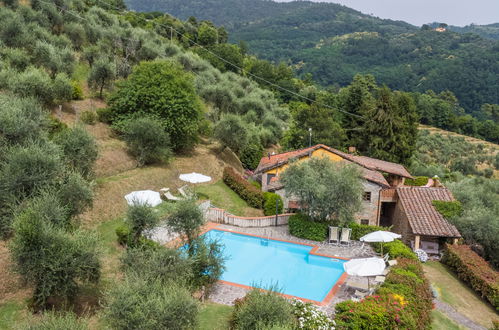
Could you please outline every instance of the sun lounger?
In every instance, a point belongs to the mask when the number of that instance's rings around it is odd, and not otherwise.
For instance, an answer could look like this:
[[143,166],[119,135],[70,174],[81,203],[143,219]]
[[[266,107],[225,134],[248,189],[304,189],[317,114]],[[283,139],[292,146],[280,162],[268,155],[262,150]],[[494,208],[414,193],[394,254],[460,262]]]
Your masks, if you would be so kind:
[[173,195],[168,191],[167,192],[163,194],[168,200],[173,201],[180,201],[184,199],[182,198],[180,198]]
[[368,284],[363,282],[347,281],[346,285],[347,284],[350,287],[363,290],[368,290],[369,288]]
[[389,266],[392,266],[397,265],[397,260],[389,260],[388,263]]
[[350,241],[351,229],[349,228],[342,228],[341,233],[340,245],[341,244],[343,244],[350,245]]
[[389,268],[385,268],[385,269],[382,274],[384,276],[386,276],[389,272],[390,271]]
[[340,228],[336,227],[329,226],[329,234],[328,243],[333,244],[338,244],[339,242],[339,229]]
[[375,278],[375,282],[382,283],[384,282],[386,278],[384,277],[386,276],[376,276]]

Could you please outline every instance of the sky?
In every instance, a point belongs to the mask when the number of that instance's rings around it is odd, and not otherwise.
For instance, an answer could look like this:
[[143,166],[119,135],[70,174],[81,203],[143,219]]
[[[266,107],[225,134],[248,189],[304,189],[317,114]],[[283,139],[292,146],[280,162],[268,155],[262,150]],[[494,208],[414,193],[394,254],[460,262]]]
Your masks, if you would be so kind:
[[[402,20],[417,26],[427,23],[436,22],[442,22],[451,25],[464,26],[472,23],[481,24],[499,23],[499,0],[311,0],[318,2],[328,2],[339,3],[360,11],[366,14],[372,14],[381,18],[387,18],[397,20]],[[276,0],[281,2],[286,0]]]

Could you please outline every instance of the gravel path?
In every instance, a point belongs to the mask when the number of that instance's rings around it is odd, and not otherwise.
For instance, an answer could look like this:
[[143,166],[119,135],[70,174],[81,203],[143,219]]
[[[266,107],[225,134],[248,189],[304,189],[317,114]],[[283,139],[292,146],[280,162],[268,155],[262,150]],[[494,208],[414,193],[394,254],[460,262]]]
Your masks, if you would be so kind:
[[437,299],[434,299],[435,307],[442,312],[451,319],[458,324],[474,330],[488,330],[482,326],[477,324],[465,316],[461,314],[448,304]]

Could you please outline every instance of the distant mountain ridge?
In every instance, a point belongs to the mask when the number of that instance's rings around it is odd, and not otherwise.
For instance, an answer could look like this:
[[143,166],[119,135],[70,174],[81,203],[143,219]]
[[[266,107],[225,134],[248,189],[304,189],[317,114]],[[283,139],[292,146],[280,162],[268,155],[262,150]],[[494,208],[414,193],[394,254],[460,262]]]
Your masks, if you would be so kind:
[[[478,111],[484,103],[499,104],[499,42],[473,34],[452,32],[453,27],[449,27],[447,32],[437,32],[430,28],[419,28],[405,22],[377,18],[338,4],[303,1],[281,3],[265,0],[125,0],[130,9],[141,11],[162,11],[184,19],[194,15],[197,19],[207,19],[226,26],[231,42],[246,41],[250,51],[263,58],[275,61],[284,61],[293,65],[299,74],[312,74],[313,79],[324,86],[344,86],[350,83],[354,75],[358,73],[375,75],[377,81],[394,89],[418,92],[424,92],[431,89],[438,93],[447,90],[454,93],[465,110],[470,113]],[[497,26],[491,25],[487,28],[491,31]],[[476,31],[479,26],[472,26]]]
[[[463,27],[450,25],[447,28],[452,31],[460,33],[474,33],[480,35],[481,37],[495,40],[499,40],[499,23],[492,23],[494,24],[482,25],[471,24]],[[429,25],[432,27],[437,27],[440,23],[436,22]]]

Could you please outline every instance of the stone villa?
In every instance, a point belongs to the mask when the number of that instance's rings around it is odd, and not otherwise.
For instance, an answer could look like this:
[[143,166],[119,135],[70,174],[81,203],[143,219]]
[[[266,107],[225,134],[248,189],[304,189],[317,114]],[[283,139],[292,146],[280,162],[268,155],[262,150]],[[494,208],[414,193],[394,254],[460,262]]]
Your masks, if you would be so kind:
[[405,178],[413,178],[404,166],[394,163],[363,156],[358,156],[340,151],[322,144],[319,144],[308,148],[263,157],[255,171],[255,176],[261,183],[263,191],[275,192],[283,198],[284,208],[291,212],[299,209],[299,201],[286,196],[284,185],[279,180],[279,174],[286,170],[291,159],[302,161],[312,157],[326,157],[335,162],[350,162],[360,166],[363,178],[362,184],[364,188],[362,210],[355,216],[357,223],[370,225],[393,226],[392,230],[401,234],[404,242],[416,249],[421,248],[430,253],[438,253],[440,244],[449,239],[456,241],[461,236],[456,228],[445,219],[432,205],[433,200],[453,201],[454,199],[450,191],[444,187],[412,187],[404,185]]

